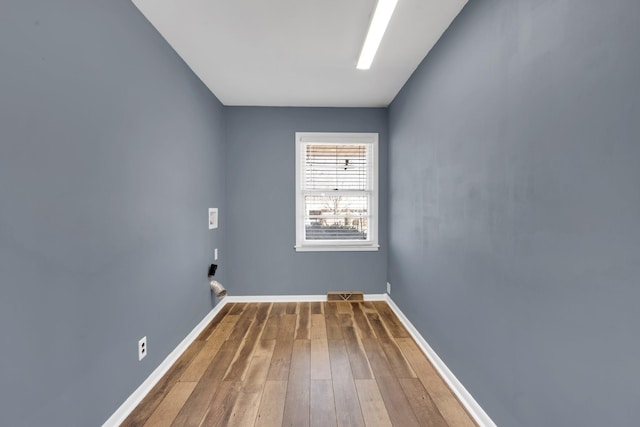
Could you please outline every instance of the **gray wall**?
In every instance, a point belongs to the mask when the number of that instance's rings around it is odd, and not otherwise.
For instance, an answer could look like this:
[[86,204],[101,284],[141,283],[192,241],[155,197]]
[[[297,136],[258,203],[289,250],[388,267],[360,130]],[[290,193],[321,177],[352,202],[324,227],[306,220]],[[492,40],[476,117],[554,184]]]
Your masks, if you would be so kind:
[[[222,107],[128,0],[3,0],[0,15],[0,370],[0,426],[100,426],[206,314],[213,306],[205,272],[214,247],[222,244],[222,233],[206,230],[207,207],[223,207],[224,180]],[[149,354],[141,363],[137,359],[137,339],[147,335]]]
[[[226,284],[230,295],[287,295],[322,294],[332,290],[362,290],[368,293],[381,293],[385,290],[388,239],[387,234],[387,109],[294,108],[231,107],[225,109],[227,129],[227,199],[228,219],[220,224],[228,237],[227,252],[221,259],[221,268],[226,268],[228,280]],[[295,252],[295,147],[294,136],[296,131],[317,132],[379,132],[380,177],[380,252]]]
[[389,278],[394,299],[467,388],[500,426],[625,426],[637,424],[637,404],[640,399],[640,345],[638,338],[640,287],[640,65],[640,3],[636,0],[581,0],[565,1],[471,0],[390,107],[390,239]]

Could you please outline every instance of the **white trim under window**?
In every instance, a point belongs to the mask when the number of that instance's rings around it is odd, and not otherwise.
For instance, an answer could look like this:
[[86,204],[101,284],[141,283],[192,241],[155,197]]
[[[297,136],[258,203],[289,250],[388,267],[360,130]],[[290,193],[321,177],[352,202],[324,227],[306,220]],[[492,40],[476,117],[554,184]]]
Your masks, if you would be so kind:
[[296,166],[296,251],[375,251],[379,250],[378,237],[378,133],[305,133],[299,132],[295,134]]

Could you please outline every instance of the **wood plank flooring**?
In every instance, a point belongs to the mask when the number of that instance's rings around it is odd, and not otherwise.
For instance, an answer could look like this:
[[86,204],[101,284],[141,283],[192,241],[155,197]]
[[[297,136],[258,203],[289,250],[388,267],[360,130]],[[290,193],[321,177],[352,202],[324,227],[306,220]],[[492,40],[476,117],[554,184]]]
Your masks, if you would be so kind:
[[124,422],[122,426],[166,427],[255,426],[331,427],[356,426],[399,426],[465,427],[477,426],[385,302],[330,302],[271,303],[228,303]]

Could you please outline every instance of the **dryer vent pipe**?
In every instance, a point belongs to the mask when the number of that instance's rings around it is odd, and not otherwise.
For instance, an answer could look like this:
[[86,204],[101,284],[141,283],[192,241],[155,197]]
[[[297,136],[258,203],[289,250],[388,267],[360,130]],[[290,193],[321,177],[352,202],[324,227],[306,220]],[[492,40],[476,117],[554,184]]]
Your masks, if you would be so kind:
[[221,298],[226,296],[227,295],[227,291],[226,290],[220,283],[215,280],[211,280],[210,285],[211,289],[214,293],[216,297]]

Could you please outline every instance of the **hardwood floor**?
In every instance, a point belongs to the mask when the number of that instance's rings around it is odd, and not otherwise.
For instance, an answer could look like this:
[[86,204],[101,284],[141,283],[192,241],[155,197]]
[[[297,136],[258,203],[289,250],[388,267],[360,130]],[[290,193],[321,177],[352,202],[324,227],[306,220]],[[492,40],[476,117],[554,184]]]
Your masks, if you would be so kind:
[[124,422],[121,426],[143,426],[147,427],[180,426],[319,426],[400,426],[464,427],[476,425],[410,336],[386,302],[359,302],[228,303]]

